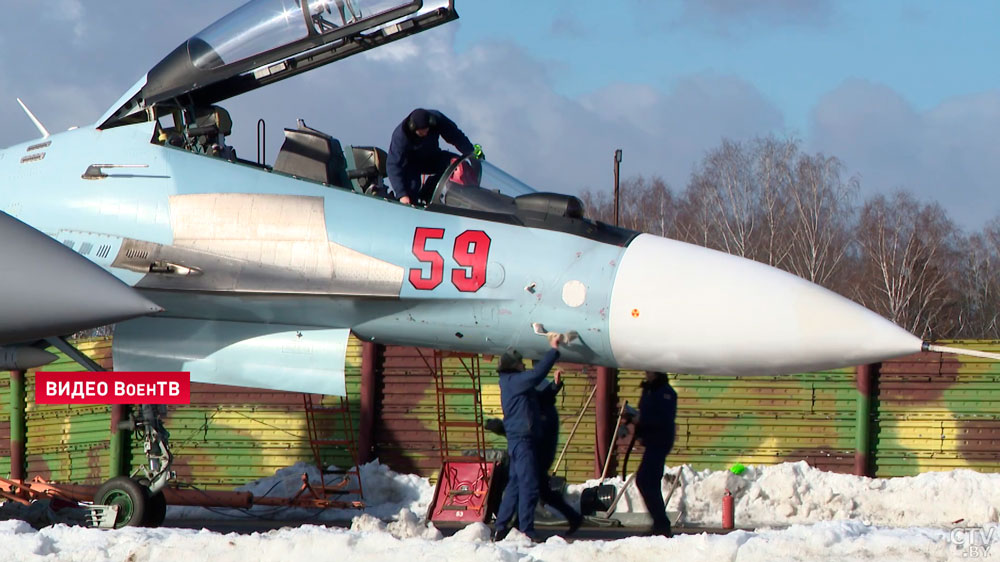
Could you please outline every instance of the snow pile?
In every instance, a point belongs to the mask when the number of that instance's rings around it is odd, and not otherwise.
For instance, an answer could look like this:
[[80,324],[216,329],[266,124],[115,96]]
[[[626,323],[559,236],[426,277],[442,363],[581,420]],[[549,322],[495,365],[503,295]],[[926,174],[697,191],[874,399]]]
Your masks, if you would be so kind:
[[[876,479],[826,472],[798,462],[771,466],[751,466],[738,476],[728,471],[694,471],[688,466],[667,468],[668,476],[680,476],[681,482],[668,503],[668,510],[680,512],[684,525],[718,527],[721,523],[722,497],[728,489],[734,496],[736,525],[743,528],[773,527],[841,520],[853,520],[885,527],[977,525],[1000,521],[1000,474],[987,474],[961,469],[945,472],[931,472],[912,477]],[[435,489],[426,478],[396,473],[374,460],[360,468],[366,506],[365,510],[256,507],[250,510],[216,509],[171,506],[168,510],[168,519],[206,519],[242,517],[246,516],[321,521],[349,521],[363,513],[382,520],[398,518],[404,511],[416,517],[424,517]],[[268,496],[289,497],[298,492],[304,472],[314,484],[319,482],[319,472],[313,464],[299,463],[237,489],[251,492],[256,497]],[[616,513],[642,513],[647,510],[633,482],[616,507]],[[568,499],[578,508],[581,490],[600,484],[599,479],[568,487]],[[620,488],[624,481],[617,477],[604,482]],[[671,482],[669,477],[663,483],[663,495],[669,493]]]
[[[366,507],[362,510],[347,509],[278,508],[267,506],[256,506],[248,510],[173,506],[168,507],[167,515],[168,519],[229,519],[248,516],[271,518],[278,516],[283,519],[307,519],[319,521],[350,521],[360,513],[367,514],[379,519],[392,519],[405,510],[412,513],[425,514],[433,498],[434,488],[427,479],[416,475],[398,474],[376,460],[361,466],[362,488]],[[273,476],[261,479],[236,488],[236,491],[250,492],[255,497],[291,497],[297,494],[302,484],[302,474],[306,474],[311,484],[319,485],[321,481],[319,470],[314,464],[299,462],[292,466],[280,469]],[[327,486],[338,481],[338,475],[325,475]],[[345,495],[337,498],[345,501],[354,500],[357,496]],[[346,488],[356,488],[353,482]]]
[[397,520],[387,523],[369,514],[365,514],[355,517],[352,521],[351,530],[357,532],[386,532],[397,539],[420,538],[431,540],[439,540],[443,538],[442,533],[431,523],[426,523],[410,511],[404,508],[399,514]]
[[994,526],[984,529],[987,540],[974,545],[956,539],[945,530],[920,528],[890,529],[868,526],[856,521],[830,522],[792,527],[782,530],[738,531],[725,535],[684,535],[669,539],[661,537],[635,537],[613,541],[577,541],[570,543],[556,536],[537,546],[515,531],[499,544],[483,539],[489,530],[482,524],[471,525],[450,537],[420,537],[400,538],[387,529],[350,530],[309,525],[243,535],[181,529],[126,528],[112,532],[58,525],[37,531],[20,521],[0,522],[0,538],[4,560],[57,562],[84,560],[98,562],[124,561],[137,562],[172,560],[226,562],[307,560],[312,561],[332,560],[410,562],[452,560],[497,562],[544,560],[554,562],[607,562],[611,560],[739,560],[743,562],[771,562],[779,560],[917,560],[921,561],[958,560],[1000,553],[1000,528]]
[[[363,514],[356,510],[296,510],[261,507],[272,517],[293,520],[303,518],[352,520],[350,529],[309,525],[251,534],[221,534],[205,530],[128,528],[109,532],[57,523],[37,530],[25,521],[0,521],[1,560],[24,561],[153,561],[172,560],[226,562],[305,560],[399,561],[408,562],[451,560],[502,562],[530,561],[605,562],[609,560],[738,560],[742,562],[829,559],[866,560],[958,560],[991,556],[1000,560],[1000,533],[995,506],[1000,504],[1000,476],[963,470],[880,480],[823,472],[802,463],[751,467],[738,476],[726,471],[692,471],[689,466],[667,469],[683,478],[668,506],[684,512],[684,523],[717,527],[721,518],[721,498],[727,488],[735,494],[737,526],[758,528],[721,535],[706,534],[567,542],[556,535],[537,545],[515,530],[499,543],[491,543],[489,526],[473,523],[447,537],[421,517],[434,491],[426,479],[394,473],[376,462],[361,467],[368,509]],[[257,495],[292,495],[300,489],[302,472],[319,479],[315,467],[302,463],[243,487]],[[633,486],[618,507],[622,512],[645,510]],[[196,517],[218,513],[200,508],[171,508],[175,516],[191,509]],[[9,502],[0,509],[11,516],[28,511]],[[600,482],[571,486],[571,499],[577,500],[581,489]]]
[[[728,489],[733,494],[735,502],[735,520],[738,527],[782,526],[836,520],[854,520],[887,527],[977,525],[1000,521],[997,508],[1000,504],[1000,474],[987,474],[961,469],[945,472],[931,472],[912,477],[877,479],[827,472],[811,467],[805,461],[771,466],[751,466],[738,476],[728,471],[694,471],[688,466],[666,469],[669,475],[681,474],[682,481],[668,503],[668,510],[682,512],[683,522],[689,525],[720,526],[722,498]],[[645,507],[634,483],[616,507],[616,512],[645,512]],[[569,487],[570,494],[577,496],[584,488],[600,484],[599,479]],[[665,495],[670,491],[669,479],[664,479],[663,490]],[[621,488],[621,477],[606,481]]]

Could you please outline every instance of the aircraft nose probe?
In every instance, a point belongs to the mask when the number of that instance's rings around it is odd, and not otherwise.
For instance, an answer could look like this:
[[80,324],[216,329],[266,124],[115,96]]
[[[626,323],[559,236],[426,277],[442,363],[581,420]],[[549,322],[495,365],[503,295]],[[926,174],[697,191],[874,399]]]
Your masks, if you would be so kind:
[[142,315],[158,312],[162,309],[116,278],[62,244],[6,214],[0,212],[0,263],[4,264],[4,274],[0,276],[0,344],[26,341],[43,337],[69,334],[83,329],[95,327]]
[[1000,361],[1000,354],[969,349],[959,348],[935,344],[926,340],[922,345],[922,351],[949,353],[990,359]]

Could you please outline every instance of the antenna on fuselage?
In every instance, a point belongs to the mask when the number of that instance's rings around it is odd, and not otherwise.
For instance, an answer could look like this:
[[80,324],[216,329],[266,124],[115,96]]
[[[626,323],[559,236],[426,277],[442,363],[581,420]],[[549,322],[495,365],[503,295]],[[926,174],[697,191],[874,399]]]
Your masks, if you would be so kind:
[[44,139],[50,136],[50,134],[47,130],[31,111],[27,107],[20,98],[16,98],[18,102],[27,115],[31,120],[43,136]]

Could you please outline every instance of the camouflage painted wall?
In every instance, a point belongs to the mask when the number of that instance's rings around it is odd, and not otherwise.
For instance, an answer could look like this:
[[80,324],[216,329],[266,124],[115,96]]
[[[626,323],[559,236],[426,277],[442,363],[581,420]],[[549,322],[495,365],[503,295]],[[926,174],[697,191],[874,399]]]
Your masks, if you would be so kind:
[[[801,459],[829,471],[852,472],[858,393],[854,385],[854,371],[848,369],[783,377],[720,377],[671,375],[680,397],[677,440],[669,464],[690,464],[697,469],[729,467],[732,463],[769,464]],[[873,442],[878,476],[890,476],[962,467],[1000,473],[1000,363],[926,353],[883,363],[873,413]],[[166,420],[180,480],[204,488],[229,489],[300,461],[313,461],[305,433],[305,415],[300,394],[194,384],[191,405],[171,408]],[[375,447],[380,459],[399,471],[433,475],[440,465],[434,385],[419,349],[392,347],[386,350],[376,398]],[[95,484],[107,477],[110,410],[105,406],[39,406],[34,403],[34,372],[28,372],[28,473],[58,480]],[[594,403],[590,403],[558,473],[574,483],[593,477],[595,437]],[[564,443],[596,380],[596,369],[563,364],[567,385],[557,404],[561,417],[560,448]],[[501,416],[494,357],[481,359],[482,397],[486,418]],[[347,377],[353,428],[357,432],[362,344],[352,338]],[[9,474],[9,376],[0,379],[0,469]],[[619,375],[618,398],[637,404],[642,373],[623,370]],[[462,360],[450,358],[443,363],[449,386],[470,385]],[[110,339],[81,342],[84,351],[109,367]],[[1000,341],[949,342],[954,345],[1000,352]],[[449,419],[472,419],[471,402],[454,404]],[[324,462],[342,464],[348,459],[343,449],[326,447]],[[466,428],[449,434],[456,445],[473,442]],[[488,447],[504,449],[504,438],[487,433]],[[78,370],[63,357],[49,370]],[[133,463],[142,461],[140,444],[132,442]],[[616,463],[621,463],[627,439],[618,442]],[[628,463],[633,471],[642,450],[637,446]],[[323,405],[339,405],[339,399],[323,396]],[[328,430],[337,425],[326,419]]]
[[[1000,364],[989,360],[936,353],[924,353],[883,364],[879,379],[876,457],[878,476],[914,475],[922,472],[960,468],[968,468],[983,472],[1000,472]],[[1000,353],[1000,341],[953,341],[946,345]]]
[[10,475],[10,374],[0,376],[0,475]]
[[[380,413],[376,422],[376,449],[382,461],[400,471],[431,475],[440,468],[440,449],[437,422],[435,390],[429,367],[429,359],[433,354],[432,350],[390,346],[385,354],[383,383],[379,393]],[[557,403],[560,414],[560,430],[559,451],[565,445],[573,425],[588,397],[596,376],[596,369],[577,365],[559,365],[565,374],[565,387]],[[594,407],[592,402],[571,441],[559,473],[572,481],[581,481],[592,477],[595,440]],[[502,418],[497,371],[497,357],[487,356],[479,363],[484,418]],[[467,369],[460,358],[446,358],[443,363],[446,386],[466,389],[471,384]],[[463,403],[452,410],[450,419],[473,420],[472,403]],[[474,447],[475,438],[470,430],[451,432],[450,439]],[[488,448],[506,450],[506,441],[503,437],[486,432]]]
[[[190,483],[200,488],[228,490],[256,479],[273,475],[276,470],[292,465],[299,461],[314,462],[314,455],[307,436],[306,417],[302,394],[246,388],[192,383],[191,405],[170,407],[164,423],[170,434],[170,446],[175,458],[174,468],[180,481]],[[351,427],[357,432],[359,416],[358,396],[360,383],[361,342],[352,337],[348,350],[347,381]],[[350,456],[345,449],[325,446],[321,450],[321,460],[325,465],[351,466]],[[343,425],[339,416],[323,414],[317,417],[321,438],[340,433]],[[324,406],[340,406],[340,397],[313,395],[314,404]],[[133,438],[132,447],[133,466],[144,460],[141,442]]]
[[[26,383],[27,451],[27,477],[42,476],[48,479],[86,484],[98,484],[107,479],[109,462],[110,406],[104,405],[75,406],[59,405],[38,405],[35,401],[35,370],[27,372]],[[105,368],[111,368],[111,349],[109,339],[76,342],[79,349]],[[80,371],[80,367],[60,353],[58,360],[42,369],[48,371]]]

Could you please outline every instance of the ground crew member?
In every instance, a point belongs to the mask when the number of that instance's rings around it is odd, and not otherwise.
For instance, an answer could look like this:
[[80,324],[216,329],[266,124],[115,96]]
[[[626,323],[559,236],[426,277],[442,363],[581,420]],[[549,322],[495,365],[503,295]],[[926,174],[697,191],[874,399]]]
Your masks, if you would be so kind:
[[645,380],[641,385],[642,391],[639,403],[638,419],[634,420],[636,436],[640,439],[645,450],[636,475],[636,485],[653,520],[653,525],[648,535],[670,536],[671,532],[670,522],[666,514],[662,488],[665,460],[674,443],[677,406],[677,395],[665,373],[647,371]]
[[[419,201],[429,202],[438,181],[445,170],[457,155],[441,149],[438,144],[440,138],[451,144],[464,155],[474,151],[475,147],[455,123],[439,111],[416,108],[393,130],[387,161],[387,174],[396,198],[404,204],[415,204]],[[421,184],[421,174],[429,174],[427,180]]]
[[[563,386],[561,378],[561,371],[557,370],[554,376],[554,381],[544,380],[535,388],[540,409],[539,421],[534,438],[534,447],[536,467],[538,474],[539,497],[542,502],[558,510],[567,520],[569,524],[568,535],[577,531],[583,520],[582,516],[567,503],[562,493],[551,488],[549,470],[554,460],[558,442],[559,420],[556,399]],[[503,420],[489,419],[484,427],[499,435],[505,435]]]
[[578,529],[582,522],[582,516],[567,503],[561,491],[553,490],[550,484],[549,470],[554,461],[558,443],[559,429],[559,417],[556,405],[556,399],[563,386],[561,378],[561,371],[557,370],[554,376],[554,381],[544,381],[537,390],[540,409],[540,421],[535,443],[537,468],[539,472],[539,485],[540,497],[543,502],[559,511],[567,520],[569,524],[568,534],[573,534]]
[[558,350],[559,334],[552,334],[549,338],[550,349],[531,371],[526,371],[522,355],[514,349],[507,350],[501,357],[498,372],[509,462],[509,478],[498,510],[493,537],[497,541],[501,540],[508,534],[512,517],[517,513],[519,530],[534,540],[538,540],[534,527],[534,515],[539,496],[538,472],[534,447],[534,443],[540,421],[540,412],[536,388],[545,378],[560,355]]

